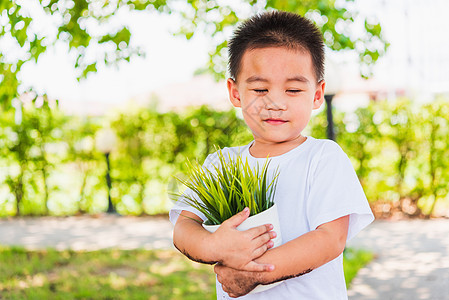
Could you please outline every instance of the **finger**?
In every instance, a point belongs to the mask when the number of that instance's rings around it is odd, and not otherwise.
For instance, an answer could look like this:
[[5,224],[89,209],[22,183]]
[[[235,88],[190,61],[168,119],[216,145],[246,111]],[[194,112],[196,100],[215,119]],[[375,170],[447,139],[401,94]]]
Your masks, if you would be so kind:
[[248,207],[247,206],[244,210],[238,213],[230,218],[224,222],[223,223],[223,224],[227,224],[231,226],[232,227],[236,227],[238,226],[249,217],[250,212]]
[[254,262],[256,261],[250,261],[243,269],[243,271],[257,272],[272,271],[274,270],[274,265],[270,264],[261,264]]
[[245,231],[249,234],[254,238],[264,234],[273,229],[273,225],[271,224],[267,224],[259,226],[247,230]]
[[269,249],[273,247],[274,243],[275,242],[270,241],[267,243],[262,245],[258,248],[254,250],[251,256],[252,261],[253,260],[256,259],[260,257]]
[[223,284],[222,283],[222,287],[223,291],[225,291],[229,296],[232,292],[232,290],[227,286]]
[[255,248],[262,247],[260,246],[270,243],[272,245],[268,248],[271,248],[274,243],[271,243],[269,242],[272,242],[271,239],[276,237],[276,233],[272,231],[273,232],[266,233],[257,237],[256,238],[252,240],[252,244]]
[[[231,289],[227,287],[228,286],[222,284],[222,290],[225,292],[231,297],[235,298],[235,295],[236,294],[232,293]],[[230,296],[233,295],[234,295],[234,296]]]
[[222,283],[222,290],[227,293],[228,293],[228,296],[230,291],[225,285],[223,285]]

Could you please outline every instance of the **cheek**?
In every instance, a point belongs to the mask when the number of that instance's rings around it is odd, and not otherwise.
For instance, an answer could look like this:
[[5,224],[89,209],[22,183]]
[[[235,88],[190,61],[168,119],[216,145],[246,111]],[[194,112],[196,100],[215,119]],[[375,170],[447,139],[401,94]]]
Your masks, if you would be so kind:
[[245,99],[246,100],[242,106],[242,112],[245,116],[245,114],[253,116],[256,115],[260,115],[265,106],[263,102],[264,101],[257,101],[257,99],[253,99],[248,101],[249,100]]
[[297,122],[300,122],[301,124],[305,122],[306,123],[310,120],[313,109],[313,105],[310,103],[302,103],[301,105],[297,105],[292,111],[291,109],[292,114],[296,116],[297,118],[296,117]]
[[246,107],[248,108],[242,107],[242,114],[246,124],[250,125],[256,122],[255,120],[258,119],[260,114],[252,107]]
[[293,106],[289,107],[289,109],[293,111],[297,114],[301,115],[308,114],[312,111],[313,104],[311,101],[307,101],[307,99],[301,99]]

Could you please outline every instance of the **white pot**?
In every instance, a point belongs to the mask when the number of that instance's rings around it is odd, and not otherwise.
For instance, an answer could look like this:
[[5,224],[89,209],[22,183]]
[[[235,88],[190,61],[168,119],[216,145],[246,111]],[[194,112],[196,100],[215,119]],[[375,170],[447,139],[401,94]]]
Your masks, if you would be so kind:
[[[277,232],[276,238],[272,239],[274,244],[273,248],[278,246],[282,244],[282,240],[280,228],[277,207],[276,203],[267,210],[260,213],[256,215],[250,217],[240,224],[237,228],[240,232],[246,230],[262,225],[267,224],[273,224],[273,231]],[[249,294],[261,292],[269,289],[281,283],[282,282],[277,282],[272,284],[264,285],[259,285],[254,288]],[[220,225],[207,225],[203,223],[203,227],[207,230],[212,233],[216,231]]]

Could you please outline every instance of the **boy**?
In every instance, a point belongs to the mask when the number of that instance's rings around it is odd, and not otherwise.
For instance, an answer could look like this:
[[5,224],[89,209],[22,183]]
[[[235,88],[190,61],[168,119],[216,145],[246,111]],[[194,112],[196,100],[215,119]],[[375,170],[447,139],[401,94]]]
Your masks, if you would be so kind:
[[[342,263],[342,255],[346,242],[372,221],[373,216],[359,182],[347,156],[336,143],[328,140],[319,140],[302,135],[314,109],[318,109],[323,103],[325,86],[324,76],[324,47],[321,33],[309,20],[295,14],[283,12],[270,12],[255,16],[245,22],[238,28],[229,44],[229,65],[230,77],[227,81],[230,100],[235,107],[241,107],[244,119],[255,138],[249,145],[222,149],[225,155],[240,155],[252,165],[263,162],[268,155],[271,159],[270,170],[280,169],[275,197],[278,208],[283,245],[272,249],[271,239],[276,236],[269,224],[239,233],[235,228],[248,217],[247,209],[224,222],[215,233],[208,233],[196,220],[202,222],[205,218],[201,213],[179,202],[170,212],[170,218],[174,225],[174,245],[189,258],[204,263],[216,264],[214,269],[217,276],[217,298],[240,297],[247,299],[347,299]],[[284,280],[281,284],[264,292],[248,294],[257,284],[266,284]],[[206,160],[203,166],[210,167],[216,159],[216,154],[211,154]]]

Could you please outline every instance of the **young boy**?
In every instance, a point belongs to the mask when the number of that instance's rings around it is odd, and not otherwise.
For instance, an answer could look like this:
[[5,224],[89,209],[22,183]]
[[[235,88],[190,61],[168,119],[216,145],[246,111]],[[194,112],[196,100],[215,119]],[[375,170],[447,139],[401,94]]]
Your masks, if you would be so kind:
[[[267,156],[271,157],[270,170],[280,169],[275,197],[278,208],[283,245],[272,249],[271,239],[276,236],[270,224],[241,232],[235,228],[249,216],[247,209],[224,222],[215,233],[209,233],[195,220],[202,221],[206,218],[201,213],[179,201],[170,212],[170,219],[174,225],[174,245],[188,257],[198,262],[216,264],[214,269],[217,276],[217,299],[243,296],[242,299],[348,299],[342,265],[342,253],[348,240],[373,221],[373,216],[356,175],[347,156],[336,143],[328,140],[318,140],[301,134],[310,119],[312,111],[323,104],[325,86],[324,75],[324,47],[321,33],[309,20],[295,14],[283,12],[269,12],[252,17],[238,28],[229,44],[229,65],[230,77],[227,81],[230,100],[235,107],[241,107],[244,119],[255,139],[247,146],[222,149],[224,154],[234,157],[240,155],[252,165],[264,162]],[[283,280],[282,283],[264,292],[248,294],[257,284],[267,284]],[[204,166],[209,167],[217,161],[215,153],[206,158]]]

